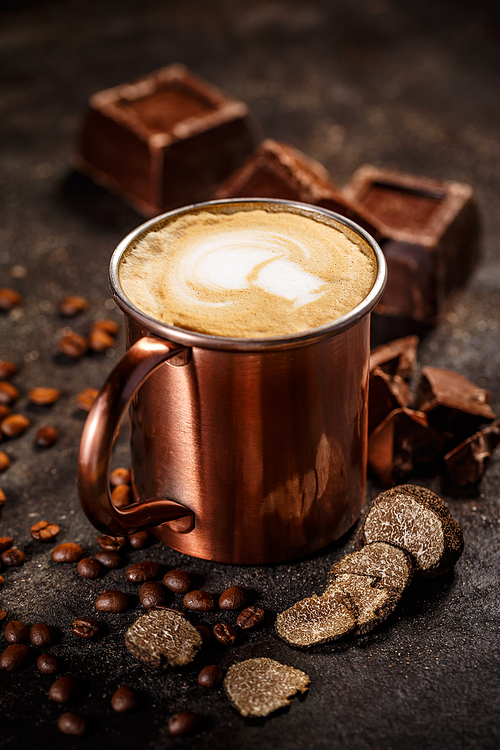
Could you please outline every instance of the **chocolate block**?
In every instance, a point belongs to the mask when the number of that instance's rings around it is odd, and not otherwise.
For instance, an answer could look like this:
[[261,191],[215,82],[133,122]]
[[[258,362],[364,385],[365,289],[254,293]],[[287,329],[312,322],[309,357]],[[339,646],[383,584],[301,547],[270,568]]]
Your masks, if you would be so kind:
[[184,204],[203,200],[244,161],[254,148],[256,127],[245,104],[228,97],[216,88],[189,72],[183,65],[175,64],[151,73],[139,80],[96,93],[90,99],[78,153],[74,159],[75,168],[88,175],[96,182],[120,194],[141,213],[148,217]]
[[406,380],[410,380],[415,370],[416,364],[417,350],[420,338],[413,335],[391,341],[376,348],[370,352],[370,370],[371,372],[378,368],[391,376],[398,375]]
[[474,492],[483,476],[491,459],[491,455],[500,442],[500,418],[466,440],[446,455],[444,459],[450,484],[454,487],[466,492]]
[[379,368],[375,368],[371,373],[369,382],[368,431],[369,434],[385,419],[390,412],[401,407],[405,407],[409,405],[411,401],[411,395],[407,384],[403,378],[396,374],[392,376],[385,372]]
[[303,153],[289,145],[270,139],[266,139],[240,169],[218,188],[213,197],[217,199],[226,198],[247,197],[275,198],[302,202],[319,206],[338,213],[356,222],[377,239],[380,235],[376,227],[365,215],[363,207],[346,201],[336,186],[330,181],[328,173],[321,164],[306,157]]
[[446,298],[452,290],[464,283],[474,264],[478,253],[479,220],[471,186],[462,183],[432,180],[365,165],[358,170],[343,191],[344,197],[351,202],[358,202],[363,206],[367,219],[373,223],[382,237],[382,246],[389,265],[388,283],[386,290],[375,312],[380,315],[402,316],[426,323],[436,324]]

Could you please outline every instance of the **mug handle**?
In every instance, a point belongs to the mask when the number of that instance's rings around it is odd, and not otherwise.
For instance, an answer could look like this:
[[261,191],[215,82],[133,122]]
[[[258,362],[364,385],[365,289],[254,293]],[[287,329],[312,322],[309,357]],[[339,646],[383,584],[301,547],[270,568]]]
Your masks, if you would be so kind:
[[128,535],[170,521],[195,515],[190,509],[174,501],[157,497],[134,503],[123,508],[117,508],[112,502],[109,483],[109,467],[114,440],[121,421],[134,394],[155,369],[171,358],[178,357],[176,364],[183,365],[190,360],[191,349],[148,335],[135,342],[117,364],[106,379],[87,417],[81,439],[78,466],[78,489],[83,510],[93,525],[100,530],[115,535]]

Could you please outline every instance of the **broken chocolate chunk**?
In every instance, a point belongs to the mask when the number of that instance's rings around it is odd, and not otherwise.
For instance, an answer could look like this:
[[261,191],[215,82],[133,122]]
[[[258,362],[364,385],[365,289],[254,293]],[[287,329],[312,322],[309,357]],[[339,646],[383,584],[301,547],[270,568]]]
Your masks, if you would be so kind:
[[304,693],[308,688],[310,681],[309,676],[302,671],[265,657],[260,657],[237,663],[229,668],[224,679],[224,688],[229,701],[239,712],[242,716],[259,717],[266,716],[278,709],[289,705],[293,696],[298,692]]
[[370,352],[370,371],[372,372],[377,368],[391,376],[397,375],[406,380],[410,380],[414,373],[416,365],[419,338],[414,335],[394,340],[380,346],[374,349]]
[[192,662],[202,644],[202,637],[197,629],[181,614],[171,609],[155,609],[138,618],[128,630],[125,635],[125,642],[128,649],[135,657],[152,667],[159,668],[182,666]]
[[477,486],[481,480],[490,462],[492,453],[500,442],[500,418],[466,440],[447,454],[444,458],[450,484],[454,488],[460,488],[461,491],[469,493],[477,491]]
[[356,626],[356,616],[354,606],[351,598],[336,590],[321,596],[314,595],[298,602],[288,609],[276,616],[276,628],[278,635],[292,646],[307,647],[335,640],[353,630]]
[[382,542],[377,542],[367,545],[358,551],[346,555],[331,567],[329,585],[335,581],[340,575],[347,573],[372,577],[384,587],[391,588],[401,592],[410,584],[413,574],[413,565],[407,552],[390,544]]
[[335,577],[329,584],[323,596],[330,596],[337,592],[342,595],[349,598],[355,608],[356,626],[353,634],[364,634],[370,631],[388,617],[396,607],[400,599],[401,591],[387,587],[382,586],[375,577],[350,573],[343,573]]
[[400,376],[396,374],[390,375],[379,368],[375,368],[370,374],[369,385],[368,418],[368,434],[370,434],[392,411],[401,407],[405,407],[409,405],[411,401],[411,393],[405,380]]

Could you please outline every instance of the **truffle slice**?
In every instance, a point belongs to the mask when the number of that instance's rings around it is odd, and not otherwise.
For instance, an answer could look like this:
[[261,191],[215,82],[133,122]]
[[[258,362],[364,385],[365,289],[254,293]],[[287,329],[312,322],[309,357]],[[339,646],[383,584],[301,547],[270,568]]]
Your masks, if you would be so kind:
[[354,634],[363,634],[368,632],[385,619],[396,607],[400,599],[401,591],[379,585],[376,578],[364,575],[358,575],[350,573],[345,573],[337,576],[328,586],[323,596],[330,596],[336,593],[349,597],[354,605],[357,625]]
[[403,338],[397,339],[382,345],[372,350],[370,354],[370,372],[379,368],[391,376],[398,375],[406,380],[410,380],[415,370],[419,337],[412,335]]
[[412,558],[416,572],[424,576],[436,576],[451,570],[463,551],[463,537],[459,525],[453,518],[444,502],[434,493],[426,488],[410,485],[401,485],[382,493],[375,499],[365,519],[362,529],[362,539],[364,543],[369,544],[380,541],[387,542],[407,551]]
[[228,669],[224,681],[224,687],[228,698],[231,703],[243,716],[258,717],[264,717],[278,709],[289,705],[293,696],[298,692],[304,693],[308,688],[311,679],[307,674],[297,669],[268,658],[261,657],[247,660],[233,665]]
[[202,644],[202,637],[198,630],[188,622],[182,614],[170,609],[152,610],[147,614],[139,617],[127,631],[125,635],[125,643],[130,652],[138,659],[150,666],[157,668],[176,667],[185,665],[192,662]]
[[316,595],[302,600],[283,612],[277,615],[276,624],[276,629],[280,637],[293,646],[307,647],[335,640],[353,630],[356,626],[355,608],[351,599],[337,590],[320,597]]
[[360,550],[347,555],[334,564],[330,572],[329,585],[335,582],[338,577],[344,574],[352,574],[372,577],[380,584],[385,587],[394,589],[401,592],[409,585],[413,575],[413,567],[410,557],[405,551],[384,542],[376,542],[367,545]]
[[490,461],[492,453],[500,442],[500,419],[498,419],[469,438],[447,454],[444,458],[451,485],[455,488],[459,488],[465,491],[474,492],[483,476]]

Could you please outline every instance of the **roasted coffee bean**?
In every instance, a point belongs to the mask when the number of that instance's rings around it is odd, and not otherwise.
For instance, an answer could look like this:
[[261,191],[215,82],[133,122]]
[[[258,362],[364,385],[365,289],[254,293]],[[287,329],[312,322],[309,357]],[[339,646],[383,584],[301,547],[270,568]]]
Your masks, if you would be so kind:
[[118,508],[126,507],[130,504],[131,500],[131,488],[127,485],[119,485],[113,489],[111,497],[114,505]]
[[226,623],[217,623],[213,629],[213,633],[215,637],[221,644],[226,646],[234,644],[237,638],[237,632],[235,628],[231,625]]
[[30,642],[37,647],[51,646],[55,639],[55,633],[53,629],[45,623],[36,623],[31,628],[29,632]]
[[152,561],[145,561],[133,565],[128,568],[126,572],[126,577],[129,582],[134,583],[140,583],[160,577],[162,569],[160,564]]
[[0,574],[0,590],[1,590],[5,582],[4,578]]
[[16,364],[10,361],[6,360],[0,360],[0,380],[9,380],[17,374],[18,368]]
[[[10,411],[9,407],[3,404],[0,404],[0,421],[10,413]],[[0,438],[1,440],[1,436],[0,434]]]
[[111,484],[115,487],[122,485],[126,485],[130,484],[131,480],[131,473],[127,468],[123,467],[119,467],[112,471],[110,475],[110,480]]
[[222,680],[223,676],[223,671],[221,667],[217,665],[208,665],[203,668],[199,673],[197,681],[200,686],[209,688],[214,687],[219,684]]
[[16,567],[21,565],[25,563],[26,557],[24,553],[16,547],[12,547],[0,554],[0,558],[3,563],[8,567]]
[[75,677],[71,675],[66,675],[56,680],[51,686],[49,692],[49,699],[58,703],[64,704],[69,702],[80,694],[82,690],[82,683]]
[[40,672],[44,674],[53,674],[59,671],[60,666],[57,658],[52,654],[43,654],[38,657],[37,662],[37,667]]
[[5,287],[0,289],[0,309],[5,311],[9,311],[15,307],[21,305],[22,301],[21,295],[17,292],[11,288]]
[[90,388],[86,388],[77,394],[76,399],[78,407],[85,412],[89,412],[98,394],[97,389]]
[[136,692],[132,688],[125,686],[121,686],[116,690],[111,699],[111,705],[114,711],[118,713],[124,713],[133,710],[139,706],[139,698]]
[[104,319],[96,321],[92,324],[92,330],[102,330],[106,332],[111,336],[116,336],[119,331],[119,327],[117,323],[110,319]]
[[89,335],[89,341],[90,347],[93,351],[97,353],[101,353],[114,346],[115,342],[113,337],[105,331],[101,329],[92,329]]
[[0,403],[4,405],[9,405],[15,401],[19,397],[19,393],[18,389],[9,382],[5,381],[0,381]]
[[0,610],[0,622],[7,618],[7,614],[6,610]]
[[245,630],[254,628],[262,624],[265,614],[264,610],[254,605],[251,605],[242,611],[239,615],[236,622],[237,626]]
[[215,607],[214,597],[209,593],[203,590],[195,590],[187,593],[182,600],[185,607],[191,610],[200,611],[204,612],[213,610]]
[[35,447],[43,449],[50,447],[55,444],[58,438],[59,434],[56,428],[51,426],[47,426],[40,429],[37,433],[35,437],[34,443]]
[[126,538],[121,536],[117,537],[112,536],[103,534],[103,535],[98,536],[97,541],[99,545],[103,550],[110,551],[119,551],[125,547],[127,542]]
[[113,570],[119,568],[123,563],[121,556],[117,552],[101,550],[95,556],[96,561],[109,570]]
[[19,414],[10,414],[0,422],[0,431],[8,438],[18,437],[24,433],[30,425],[30,420],[23,415]]
[[160,605],[163,605],[165,601],[165,593],[163,587],[158,582],[152,581],[147,581],[141,585],[139,592],[140,603],[147,609],[151,609]]
[[183,736],[197,732],[199,730],[201,723],[200,717],[188,710],[184,710],[172,716],[168,722],[168,728],[171,736]]
[[235,610],[244,606],[248,600],[248,592],[240,586],[236,585],[229,588],[222,593],[219,599],[219,608],[225,610]]
[[125,611],[129,606],[129,597],[124,593],[117,590],[112,590],[101,593],[96,600],[95,605],[96,609],[100,611],[114,613],[119,613]]
[[180,570],[170,570],[163,578],[163,585],[174,593],[184,593],[188,592],[191,586],[191,577],[186,571]]
[[92,618],[84,616],[85,617],[76,618],[72,623],[71,632],[76,635],[82,638],[88,639],[92,638],[98,634],[100,627],[99,623]]
[[148,531],[143,531],[135,533],[129,536],[128,539],[130,546],[134,549],[142,549],[146,547],[150,542],[151,536]]
[[5,637],[9,644],[22,643],[27,643],[29,639],[29,627],[22,622],[15,620],[8,623],[5,628],[4,633]]
[[5,470],[9,467],[11,462],[9,457],[7,454],[2,451],[0,451],[0,472],[4,471]]
[[51,554],[51,557],[53,561],[61,563],[70,563],[79,561],[83,555],[83,548],[78,544],[69,542],[61,544],[54,548]]
[[101,573],[101,565],[98,560],[90,558],[82,558],[79,562],[77,568],[79,575],[84,578],[89,579],[94,579],[98,578]]
[[207,645],[212,642],[213,638],[212,632],[210,628],[204,625],[194,625],[201,635],[203,640],[203,645]]
[[70,331],[59,340],[58,345],[59,350],[68,357],[72,359],[79,359],[84,356],[88,349],[88,342],[85,337],[73,331]]
[[23,644],[17,644],[17,643],[9,646],[4,650],[0,658],[0,669],[7,671],[14,671],[21,667],[26,662],[29,657],[30,653],[29,647]]
[[1,488],[0,489],[0,507],[1,507],[5,504],[6,500],[6,498],[5,494]]
[[60,397],[60,389],[53,387],[37,387],[29,391],[28,396],[29,400],[34,404],[42,406],[55,403]]
[[59,532],[60,528],[57,524],[43,520],[41,520],[35,524],[31,527],[30,531],[32,538],[38,541],[49,541],[53,539]]
[[66,712],[60,716],[57,722],[57,725],[60,732],[68,735],[81,736],[85,733],[87,727],[87,723],[85,718],[77,714],[70,712]]
[[0,553],[1,553],[8,549],[12,547],[14,541],[14,537],[0,537]]
[[86,299],[80,296],[69,296],[62,300],[59,304],[59,310],[62,315],[66,317],[73,317],[85,310],[88,306]]

